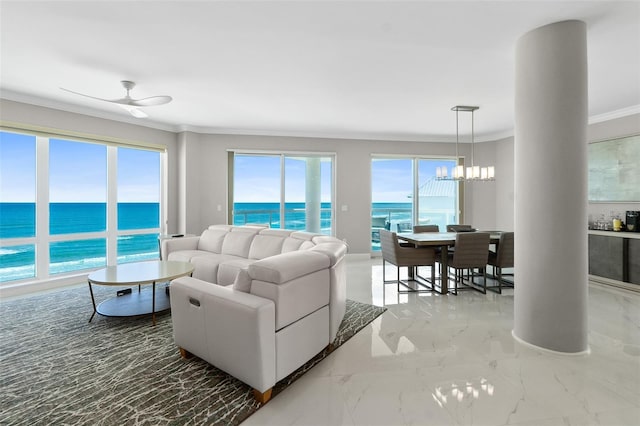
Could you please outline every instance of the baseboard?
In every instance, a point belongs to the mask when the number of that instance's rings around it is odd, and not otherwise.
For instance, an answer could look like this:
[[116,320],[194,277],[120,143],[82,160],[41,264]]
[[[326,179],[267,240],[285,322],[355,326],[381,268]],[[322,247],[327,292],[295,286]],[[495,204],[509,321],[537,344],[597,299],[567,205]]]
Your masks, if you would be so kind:
[[593,275],[589,275],[588,277],[590,281],[602,284],[620,288],[636,292],[640,292],[640,285],[625,282],[607,278]]
[[82,284],[87,282],[88,273],[80,274],[38,281],[30,281],[0,286],[0,298],[3,299],[28,295],[56,290],[60,288]]
[[371,259],[372,255],[368,253],[354,253],[352,254],[346,254],[346,259],[349,260],[358,261],[362,261]]

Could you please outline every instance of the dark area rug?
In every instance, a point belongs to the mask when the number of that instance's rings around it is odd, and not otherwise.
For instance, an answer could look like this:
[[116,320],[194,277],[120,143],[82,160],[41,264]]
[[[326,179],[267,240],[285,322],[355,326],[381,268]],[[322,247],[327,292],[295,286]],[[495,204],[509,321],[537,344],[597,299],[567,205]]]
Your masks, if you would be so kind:
[[[197,358],[182,360],[173,341],[171,315],[166,313],[157,316],[157,326],[151,327],[151,317],[109,318],[96,315],[92,322],[87,323],[92,311],[89,290],[84,286],[0,302],[0,425],[237,425],[260,408],[247,385]],[[387,309],[348,300],[346,314],[335,342],[336,349]],[[274,386],[274,397],[328,355],[326,350]],[[97,302],[117,293],[116,288],[94,286]]]

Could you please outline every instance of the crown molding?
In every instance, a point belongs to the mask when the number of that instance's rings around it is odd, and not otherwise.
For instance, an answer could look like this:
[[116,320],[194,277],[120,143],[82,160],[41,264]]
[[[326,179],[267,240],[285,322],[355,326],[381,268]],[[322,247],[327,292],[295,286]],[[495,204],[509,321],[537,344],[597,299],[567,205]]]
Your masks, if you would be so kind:
[[625,108],[613,111],[592,116],[589,119],[589,124],[593,124],[597,123],[611,120],[628,116],[636,114],[640,114],[640,105],[633,105]]
[[[455,143],[455,135],[437,135],[388,133],[348,132],[331,132],[299,130],[247,129],[184,125],[173,125],[146,119],[138,119],[127,115],[114,113],[43,98],[4,89],[0,93],[0,99],[24,103],[49,108],[120,122],[176,133],[189,132],[204,134],[286,137],[329,139],[340,139],[370,141],[395,141],[441,143]],[[589,117],[589,124],[599,123],[640,113],[640,104]],[[477,134],[474,141],[478,143],[495,141],[514,136],[514,128],[484,134]]]
[[88,107],[71,104],[21,93],[9,90],[3,89],[0,92],[0,99],[23,103],[73,113],[114,121],[121,122],[154,129],[172,132],[177,132],[176,126],[172,126],[167,124],[146,119],[141,119],[130,116],[129,114],[113,113]]

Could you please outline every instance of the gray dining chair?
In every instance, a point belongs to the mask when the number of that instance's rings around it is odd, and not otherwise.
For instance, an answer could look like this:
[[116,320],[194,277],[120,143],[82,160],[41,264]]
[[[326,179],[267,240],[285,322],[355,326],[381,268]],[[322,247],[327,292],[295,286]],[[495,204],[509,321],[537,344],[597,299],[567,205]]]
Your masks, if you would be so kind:
[[513,287],[515,283],[504,280],[504,276],[513,276],[513,273],[506,274],[503,272],[503,268],[514,268],[514,232],[502,232],[501,234],[495,251],[489,251],[487,264],[492,266],[492,277],[496,279],[495,275],[497,271],[497,277],[498,285],[493,287],[487,287],[491,290],[501,294],[503,285],[505,287]]
[[446,226],[447,232],[469,232],[473,230],[473,228],[471,225],[461,224],[451,224]]
[[[380,230],[380,240],[383,262],[383,284],[396,282],[398,286],[398,291],[403,293],[410,292],[432,291],[435,280],[435,250],[401,246],[398,241],[397,234],[393,232],[385,230]],[[431,266],[431,287],[416,279],[415,270],[419,266]],[[400,267],[405,267],[410,268],[409,276],[413,275],[416,286],[411,286],[408,281],[404,281],[400,279]],[[386,263],[390,263],[396,266],[396,280],[386,280]],[[407,287],[406,291],[401,290],[400,285]],[[424,277],[424,281],[428,282]]]
[[[439,226],[431,224],[432,225],[413,225],[413,233],[422,233],[435,232],[439,232]],[[439,262],[441,254],[441,247],[419,247],[422,249],[434,249],[436,257],[436,262],[438,262],[438,271],[441,272],[441,267]],[[416,274],[420,279],[426,279],[418,274],[418,269],[416,269]]]
[[[448,267],[455,270],[454,277],[455,285],[453,294],[457,294],[459,284],[463,285],[467,288],[477,290],[486,295],[486,270],[489,253],[490,234],[482,232],[463,232],[456,234],[455,247],[455,251],[448,254]],[[482,281],[481,285],[475,283],[475,278],[482,276]],[[468,271],[468,278],[464,279],[464,270]]]
[[407,232],[411,232],[412,228],[412,227],[411,223],[406,222],[396,223],[397,228],[397,232],[400,233]]
[[413,232],[416,233],[435,232],[439,232],[439,226],[437,225],[417,225],[413,226]]

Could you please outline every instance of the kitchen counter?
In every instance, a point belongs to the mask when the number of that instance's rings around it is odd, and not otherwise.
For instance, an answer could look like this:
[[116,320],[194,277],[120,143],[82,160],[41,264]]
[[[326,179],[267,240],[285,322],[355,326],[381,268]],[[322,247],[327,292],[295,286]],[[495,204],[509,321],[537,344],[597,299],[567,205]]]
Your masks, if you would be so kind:
[[588,235],[597,235],[614,237],[625,238],[640,239],[640,233],[638,232],[615,231],[597,230],[588,230]]
[[589,275],[590,279],[603,283],[638,291],[640,291],[640,233],[630,232],[595,230],[588,230],[589,251]]

